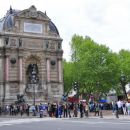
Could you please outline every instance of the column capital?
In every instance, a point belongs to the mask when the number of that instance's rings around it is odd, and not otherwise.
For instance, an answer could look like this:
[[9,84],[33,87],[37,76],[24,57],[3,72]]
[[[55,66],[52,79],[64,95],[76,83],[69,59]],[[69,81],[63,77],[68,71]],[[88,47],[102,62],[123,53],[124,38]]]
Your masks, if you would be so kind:
[[23,56],[24,55],[20,54],[19,53],[18,58],[23,58]]
[[6,55],[5,53],[5,57],[9,57],[11,55],[7,53]]
[[50,60],[50,57],[46,57],[46,59]]
[[58,57],[57,60],[61,60],[62,62],[62,57]]

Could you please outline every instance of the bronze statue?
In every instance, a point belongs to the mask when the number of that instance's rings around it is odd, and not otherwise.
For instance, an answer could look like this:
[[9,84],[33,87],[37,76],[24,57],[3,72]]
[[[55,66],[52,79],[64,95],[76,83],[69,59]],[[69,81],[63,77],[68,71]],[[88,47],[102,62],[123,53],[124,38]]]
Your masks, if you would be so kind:
[[28,82],[30,82],[30,84],[33,78],[34,76],[37,83],[39,80],[38,74],[39,74],[38,68],[37,64],[30,64],[28,67],[27,72],[28,78]]

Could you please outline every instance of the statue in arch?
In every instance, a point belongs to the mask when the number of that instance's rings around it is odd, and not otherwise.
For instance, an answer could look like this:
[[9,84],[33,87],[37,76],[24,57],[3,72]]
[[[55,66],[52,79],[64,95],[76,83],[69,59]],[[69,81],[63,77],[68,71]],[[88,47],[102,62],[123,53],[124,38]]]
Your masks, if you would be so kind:
[[31,83],[32,79],[32,78],[36,78],[35,79],[38,84],[39,80],[39,79],[38,75],[39,73],[37,64],[29,64],[27,70],[26,75],[27,73],[28,78],[28,82]]

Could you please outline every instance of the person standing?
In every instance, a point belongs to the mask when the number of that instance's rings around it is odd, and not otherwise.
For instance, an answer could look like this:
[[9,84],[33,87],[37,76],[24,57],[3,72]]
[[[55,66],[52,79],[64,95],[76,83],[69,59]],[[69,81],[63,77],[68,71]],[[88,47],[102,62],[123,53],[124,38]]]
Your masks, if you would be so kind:
[[63,107],[64,113],[64,117],[68,117],[68,111],[67,113],[68,107],[67,103],[65,104],[64,105],[64,109]]
[[99,103],[95,103],[95,116],[98,114],[99,117]]
[[75,103],[73,107],[73,111],[74,113],[73,117],[77,117],[78,115],[78,105]]
[[23,107],[24,106],[20,105],[20,110],[21,118],[23,115]]
[[83,103],[81,101],[79,106],[80,112],[80,118],[84,117],[83,116]]
[[62,116],[62,112],[63,106],[61,105],[59,105],[59,115],[60,119]]
[[130,115],[130,103],[128,102],[127,101],[126,108],[127,106],[128,115]]
[[126,115],[127,115],[127,110],[126,103],[127,102],[123,101],[123,105],[122,106],[123,110],[123,114]]
[[115,109],[115,114],[116,118],[119,118],[118,109],[119,111],[118,106],[118,105],[116,101],[115,102],[115,107],[114,105]]
[[87,103],[86,102],[85,111],[85,116],[88,117],[89,115],[89,107]]
[[103,109],[103,103],[99,103],[99,112],[100,118],[103,118],[103,111],[102,113]]
[[68,114],[71,119],[71,104],[69,102],[68,107]]

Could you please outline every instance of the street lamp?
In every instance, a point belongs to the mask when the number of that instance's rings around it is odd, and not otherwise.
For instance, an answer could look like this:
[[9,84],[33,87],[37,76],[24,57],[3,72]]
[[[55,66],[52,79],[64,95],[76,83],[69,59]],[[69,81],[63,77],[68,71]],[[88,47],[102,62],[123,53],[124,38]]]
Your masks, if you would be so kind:
[[120,80],[124,94],[126,99],[128,100],[127,93],[125,88],[126,84],[126,76],[122,73],[120,77]]
[[37,77],[37,73],[35,67],[32,68],[31,79],[31,83],[33,86],[33,96],[34,94],[33,99],[33,103],[35,107],[35,94],[36,96],[35,92],[35,88],[38,81]]
[[34,63],[32,66],[31,79],[31,83],[33,87],[33,100],[34,110],[34,114],[33,112],[34,116],[36,116],[35,103],[35,88],[38,81],[38,79],[35,65]]

